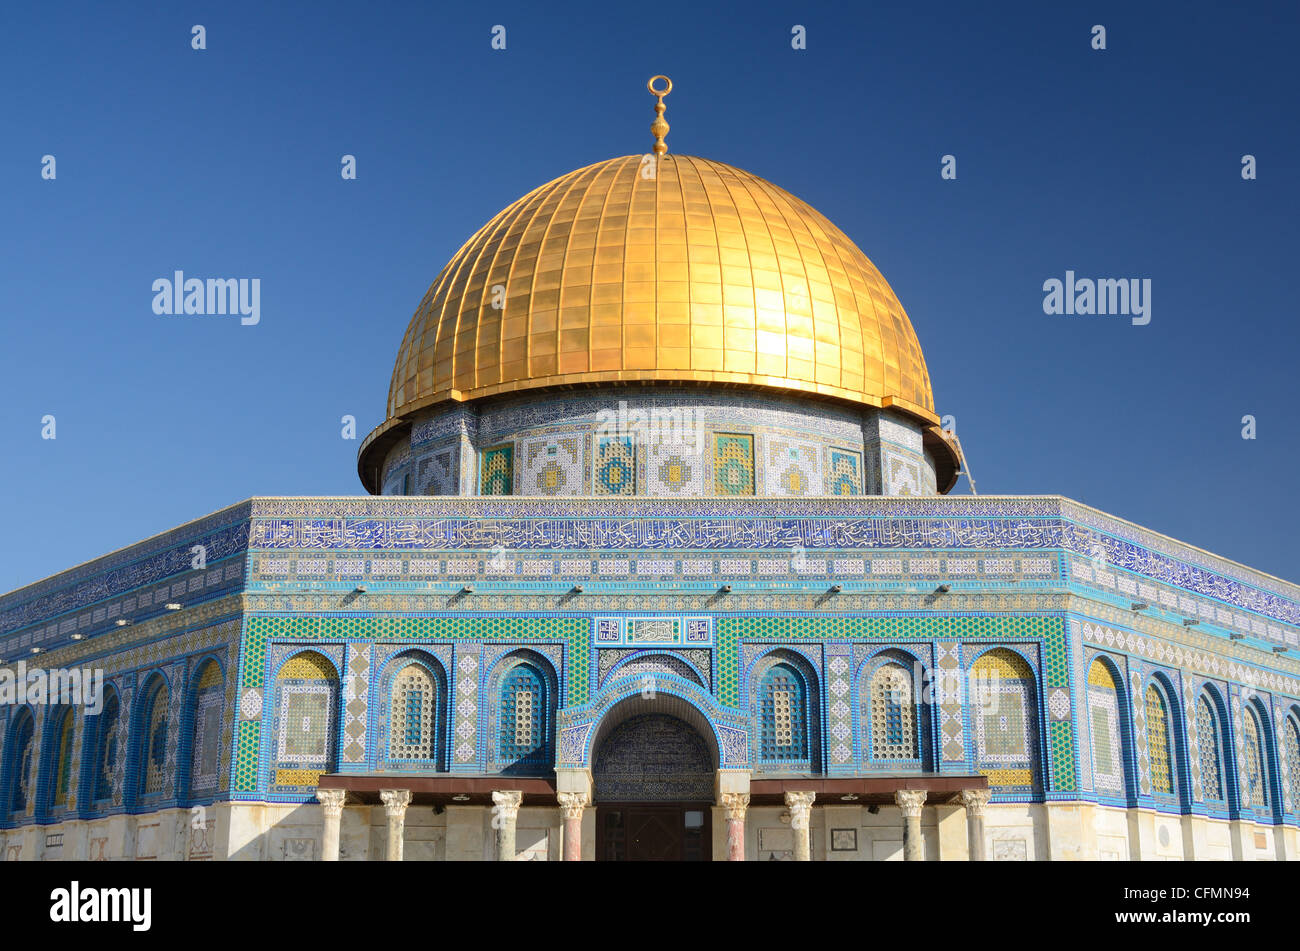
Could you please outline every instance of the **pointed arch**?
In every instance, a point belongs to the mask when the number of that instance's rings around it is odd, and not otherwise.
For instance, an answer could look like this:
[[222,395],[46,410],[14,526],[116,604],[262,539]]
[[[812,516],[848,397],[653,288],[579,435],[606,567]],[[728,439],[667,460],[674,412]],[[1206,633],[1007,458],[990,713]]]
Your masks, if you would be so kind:
[[1144,703],[1147,743],[1149,784],[1154,796],[1178,797],[1180,790],[1178,763],[1175,744],[1175,711],[1169,699],[1172,691],[1159,676],[1149,679],[1144,692]]
[[185,721],[190,742],[190,755],[186,771],[187,796],[191,799],[205,799],[216,795],[218,789],[226,687],[224,670],[216,657],[206,657],[196,665],[191,679]]
[[558,706],[558,678],[549,661],[536,651],[521,649],[507,654],[498,661],[493,670],[490,693],[495,707],[492,722],[496,728],[491,756],[497,769],[503,773],[522,775],[541,775],[554,768],[555,713]]
[[43,763],[38,787],[42,793],[42,802],[38,811],[42,816],[67,809],[70,797],[75,802],[72,780],[72,757],[76,728],[74,708],[70,705],[64,705],[53,709],[48,717],[45,732]]
[[1288,710],[1283,721],[1283,736],[1281,746],[1283,747],[1286,764],[1286,782],[1289,792],[1289,811],[1294,815],[1300,816],[1300,705],[1295,705]]
[[930,705],[924,698],[922,688],[926,680],[924,668],[919,658],[903,650],[890,648],[875,654],[862,667],[860,691],[864,754],[868,762],[896,771],[921,771],[933,768],[930,715]]
[[778,647],[759,658],[751,678],[755,731],[756,770],[821,772],[820,700],[817,673],[801,653]]
[[119,756],[118,739],[121,706],[118,692],[115,686],[107,685],[104,700],[99,713],[88,719],[88,729],[93,730],[93,756],[87,788],[90,802],[98,805],[111,801]]
[[380,682],[387,709],[386,721],[381,725],[379,758],[382,762],[399,764],[404,768],[439,770],[445,768],[448,695],[446,672],[438,659],[423,651],[405,651],[391,658],[385,666]]
[[13,719],[5,749],[5,799],[7,814],[16,819],[24,818],[29,803],[32,799],[32,774],[31,761],[34,750],[35,730],[35,716],[30,707],[24,705]]
[[1242,733],[1243,771],[1240,778],[1242,790],[1243,805],[1248,806],[1257,813],[1270,813],[1276,800],[1270,781],[1271,772],[1270,735],[1267,726],[1267,716],[1257,701],[1252,699],[1243,702]]
[[1039,794],[1042,788],[1038,718],[1038,690],[1033,669],[1021,655],[1007,648],[995,647],[981,653],[970,668],[970,695],[973,703],[972,716],[975,721],[975,769],[988,777],[990,785],[1008,792]]
[[1205,684],[1198,693],[1195,708],[1197,739],[1195,754],[1199,765],[1203,801],[1212,806],[1227,808],[1232,771],[1229,757],[1224,752],[1231,749],[1226,730],[1228,722],[1227,709],[1220,692],[1213,685]]
[[134,781],[133,786],[135,800],[161,797],[166,785],[167,751],[172,740],[168,715],[170,690],[166,679],[161,672],[156,672],[147,679],[140,695],[139,709],[133,718],[134,722],[130,745],[135,755]]
[[337,726],[339,699],[339,674],[333,663],[319,651],[308,649],[292,654],[281,666],[275,678],[275,686],[272,791],[298,791],[305,787],[314,788],[321,775],[337,768]]
[[1095,791],[1101,796],[1128,799],[1132,786],[1129,765],[1132,760],[1132,742],[1126,719],[1120,712],[1127,709],[1122,686],[1123,677],[1115,660],[1105,655],[1097,655],[1089,666],[1087,681],[1087,703],[1092,769]]

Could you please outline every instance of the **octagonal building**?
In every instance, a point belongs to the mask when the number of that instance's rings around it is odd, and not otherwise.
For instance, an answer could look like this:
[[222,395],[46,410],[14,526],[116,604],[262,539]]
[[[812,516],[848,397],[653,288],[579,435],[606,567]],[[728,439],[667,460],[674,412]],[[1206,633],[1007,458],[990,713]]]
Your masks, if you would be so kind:
[[488,220],[437,274],[400,339],[383,420],[358,451],[361,497],[252,498],[0,598],[0,852],[6,859],[641,860],[1296,859],[1300,843],[1300,588],[1059,496],[949,496],[964,467],[959,442],[941,426],[919,337],[894,291],[858,246],[819,211],[775,185],[727,163],[667,152],[662,84],[651,152],[591,164],[538,187]]

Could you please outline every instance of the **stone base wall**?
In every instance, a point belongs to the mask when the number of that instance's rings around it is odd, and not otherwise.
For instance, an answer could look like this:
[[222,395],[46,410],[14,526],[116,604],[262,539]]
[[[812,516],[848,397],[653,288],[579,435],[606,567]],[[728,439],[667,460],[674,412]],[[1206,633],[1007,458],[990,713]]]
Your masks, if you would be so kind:
[[[0,856],[5,860],[133,860],[189,861],[218,860],[273,861],[318,860],[321,856],[323,816],[318,805],[223,803],[199,813],[178,809],[89,821],[78,820],[0,831]],[[1300,829],[1074,803],[989,805],[986,811],[986,853],[989,860],[1150,860],[1255,861],[1300,860]],[[898,806],[825,805],[813,807],[810,826],[811,858],[815,861],[903,861],[903,818]],[[489,806],[410,806],[406,812],[404,857],[408,861],[490,861],[496,858]],[[387,827],[383,806],[352,805],[344,808],[340,836],[340,861],[383,860]],[[517,817],[516,845],[520,860],[559,861],[562,854],[562,820],[557,807],[523,806]],[[965,810],[960,806],[932,806],[922,813],[923,848],[926,861],[966,861],[968,854]],[[745,856],[752,861],[790,860],[793,836],[784,807],[751,807],[746,818]],[[726,859],[726,811],[715,806],[712,824],[714,860]],[[583,859],[595,858],[595,810],[587,809],[583,818]]]

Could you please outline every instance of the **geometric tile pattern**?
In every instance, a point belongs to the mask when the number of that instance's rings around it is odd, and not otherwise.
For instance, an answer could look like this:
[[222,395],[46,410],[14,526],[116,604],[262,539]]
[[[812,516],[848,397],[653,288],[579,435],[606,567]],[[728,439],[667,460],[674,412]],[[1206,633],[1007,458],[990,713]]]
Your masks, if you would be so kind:
[[1147,688],[1145,696],[1147,736],[1152,789],[1158,794],[1172,795],[1174,791],[1174,772],[1172,767],[1167,707],[1162,692],[1152,682]]
[[802,443],[770,436],[766,439],[766,455],[767,461],[765,494],[769,496],[791,496],[820,495],[825,493],[821,470],[821,453],[818,446],[812,443]]
[[[533,439],[523,442],[520,484],[516,487],[519,495],[536,496],[568,496],[584,494],[584,441],[577,435],[557,438],[551,437]],[[490,463],[485,454],[485,478],[491,478],[487,467]]]
[[1267,771],[1267,759],[1262,746],[1263,732],[1254,703],[1246,703],[1243,721],[1242,745],[1244,752],[1245,769],[1242,775],[1243,800],[1258,812],[1262,812],[1268,809],[1270,802]]
[[1281,733],[1284,741],[1279,745],[1281,765],[1280,774],[1285,777],[1287,809],[1290,813],[1300,815],[1300,715],[1282,713]]
[[1094,787],[1098,793],[1119,797],[1125,793],[1123,748],[1120,727],[1121,719],[1118,690],[1111,672],[1101,660],[1094,660],[1089,670],[1087,689]]
[[959,642],[941,640],[934,643],[936,666],[935,682],[936,686],[935,705],[939,711],[940,723],[940,742],[942,761],[953,764],[965,762],[963,712],[964,690],[961,661],[961,648]]
[[214,794],[218,783],[226,686],[220,667],[215,660],[207,660],[200,676],[194,711],[194,732],[190,773],[190,794],[197,796]]
[[467,644],[457,647],[455,657],[455,681],[453,689],[453,761],[457,764],[473,764],[477,757],[477,729],[480,699],[479,687],[483,668],[481,644]]
[[787,664],[778,663],[771,666],[763,676],[760,687],[760,713],[757,728],[759,736],[759,760],[764,763],[796,764],[808,761],[808,724],[806,706],[807,695],[801,675]]
[[1139,790],[1142,795],[1151,795],[1149,737],[1147,726],[1147,708],[1145,700],[1145,693],[1142,688],[1144,665],[1134,661],[1130,666],[1131,686],[1128,695],[1131,699],[1131,718],[1134,724],[1133,734],[1136,748],[1139,786]]
[[845,642],[827,643],[824,648],[825,653],[828,702],[827,712],[828,764],[831,773],[839,766],[851,771],[853,756],[853,722],[851,701],[852,691],[850,680],[852,665],[852,644]]
[[629,436],[596,436],[596,456],[594,468],[594,495],[633,496],[637,491],[637,469],[636,448],[633,438]]
[[915,687],[911,671],[896,659],[891,658],[876,666],[868,681],[868,702],[864,704],[863,721],[869,732],[869,756],[876,761],[920,761],[919,729]]
[[975,722],[976,769],[989,776],[990,785],[1018,789],[1033,789],[1037,784],[1036,702],[1034,696],[1034,675],[1028,664],[1017,654],[1004,648],[996,648],[981,654],[970,670],[972,714]]
[[513,494],[513,444],[504,444],[483,451],[481,455],[481,471],[480,494],[486,496],[501,496]]
[[755,491],[753,435],[725,434],[715,434],[713,459],[714,485],[715,494],[722,496],[751,496]]
[[[552,617],[449,617],[399,618],[360,616],[343,618],[302,615],[288,616],[248,616],[240,672],[240,690],[260,688],[265,678],[267,638],[327,641],[333,639],[415,642],[426,640],[520,640],[545,639],[566,641],[571,656],[588,657],[591,649],[591,621],[586,618]],[[257,790],[257,764],[261,725],[256,719],[241,722],[237,744],[237,763],[233,793],[249,794]],[[473,734],[461,737],[461,709],[466,699],[477,708],[478,698],[465,696],[466,678],[460,667],[475,651],[471,645],[468,654],[458,651],[455,685],[453,764],[472,763],[476,754]],[[567,670],[570,702],[586,703],[589,689],[587,665],[578,663]]]
[[281,667],[276,679],[274,715],[274,761],[271,789],[278,791],[297,791],[297,787],[314,787],[318,775],[332,770],[338,718],[339,685],[337,672],[325,657],[313,651],[303,651],[293,656]]
[[369,686],[372,668],[372,644],[347,644],[345,667],[345,685],[343,691],[343,740],[342,763],[365,763],[366,757]]
[[828,494],[842,496],[861,495],[863,491],[861,453],[839,449],[831,449],[830,454],[830,470]]
[[1201,793],[1199,800],[1220,803],[1224,801],[1219,735],[1218,719],[1208,695],[1203,694],[1197,699],[1196,708],[1197,735],[1195,745],[1198,752]]
[[[887,616],[857,617],[767,615],[742,618],[716,618],[718,698],[722,704],[737,707],[739,695],[739,642],[741,638],[782,642],[805,640],[930,640],[948,638],[1040,641],[1043,649],[1045,689],[1069,686],[1069,654],[1063,618],[1043,615],[1001,616],[895,617]],[[1076,790],[1072,723],[1068,720],[1049,724],[1051,789],[1062,791]],[[948,722],[944,747],[949,750],[954,723]],[[953,701],[946,697],[944,713],[953,713]],[[947,657],[939,663],[952,663]]]

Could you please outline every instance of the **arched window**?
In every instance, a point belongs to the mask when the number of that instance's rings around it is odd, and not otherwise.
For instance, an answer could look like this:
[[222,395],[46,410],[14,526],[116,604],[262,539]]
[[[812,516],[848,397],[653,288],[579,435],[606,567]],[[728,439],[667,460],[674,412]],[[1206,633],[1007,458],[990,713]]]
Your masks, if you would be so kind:
[[1105,662],[1098,657],[1090,666],[1088,676],[1087,695],[1094,787],[1099,794],[1120,797],[1126,795],[1125,755],[1118,686],[1111,670]]
[[1219,720],[1213,702],[1207,694],[1202,693],[1196,703],[1197,731],[1197,750],[1204,801],[1214,803],[1225,802]]
[[868,720],[870,759],[875,760],[919,761],[921,757],[921,745],[918,713],[912,672],[900,662],[892,660],[878,666],[870,679],[870,706]]
[[19,714],[11,735],[8,766],[10,775],[9,810],[16,818],[25,813],[31,791],[31,760],[32,756],[35,724],[33,715],[29,709],[24,708]]
[[200,798],[214,794],[217,790],[225,690],[224,677],[219,664],[210,658],[198,670],[194,687],[191,757],[189,779],[189,793],[191,797]]
[[1295,713],[1287,716],[1284,722],[1283,741],[1287,763],[1287,771],[1292,813],[1300,814],[1300,720]]
[[73,742],[75,723],[73,708],[64,709],[57,719],[55,728],[51,735],[53,742],[52,754],[49,761],[53,769],[51,804],[52,808],[66,808],[69,803],[69,795],[71,788],[71,773]]
[[111,799],[118,756],[118,728],[120,712],[120,705],[117,692],[113,690],[108,693],[100,713],[96,715],[95,735],[96,739],[94,752],[95,762],[92,774],[92,798],[99,803]]
[[168,708],[169,690],[161,677],[155,677],[147,690],[139,724],[143,732],[139,746],[141,757],[138,778],[140,795],[155,796],[162,793],[165,785],[169,727],[168,720]]
[[1247,805],[1259,810],[1266,810],[1269,806],[1267,771],[1267,759],[1263,744],[1264,732],[1260,724],[1253,704],[1247,702],[1242,723],[1243,727],[1244,764],[1243,789]]
[[393,680],[390,703],[390,720],[389,757],[393,759],[425,760],[434,759],[437,730],[437,690],[434,679],[424,667],[417,663],[410,663],[403,667]]
[[777,663],[770,667],[762,677],[760,689],[761,705],[760,759],[767,762],[782,763],[801,763],[809,760],[809,752],[807,692],[802,675],[789,663]]
[[1145,691],[1145,706],[1151,788],[1155,794],[1172,795],[1176,792],[1176,776],[1174,772],[1168,709],[1163,693],[1154,683],[1150,683]]
[[546,679],[540,670],[531,663],[524,662],[514,665],[506,674],[501,682],[498,725],[499,760],[508,768],[523,769],[543,767],[550,763],[549,734],[549,700]]
[[974,707],[976,755],[976,769],[988,777],[990,785],[1010,790],[1037,790],[1040,786],[1040,770],[1038,762],[1037,695],[1033,670],[1021,656],[1003,647],[982,653],[970,670],[970,694]]
[[331,662],[318,652],[306,651],[292,656],[281,668],[276,680],[277,739],[273,785],[278,791],[315,787],[320,776],[335,769],[336,726],[338,697],[338,676]]

